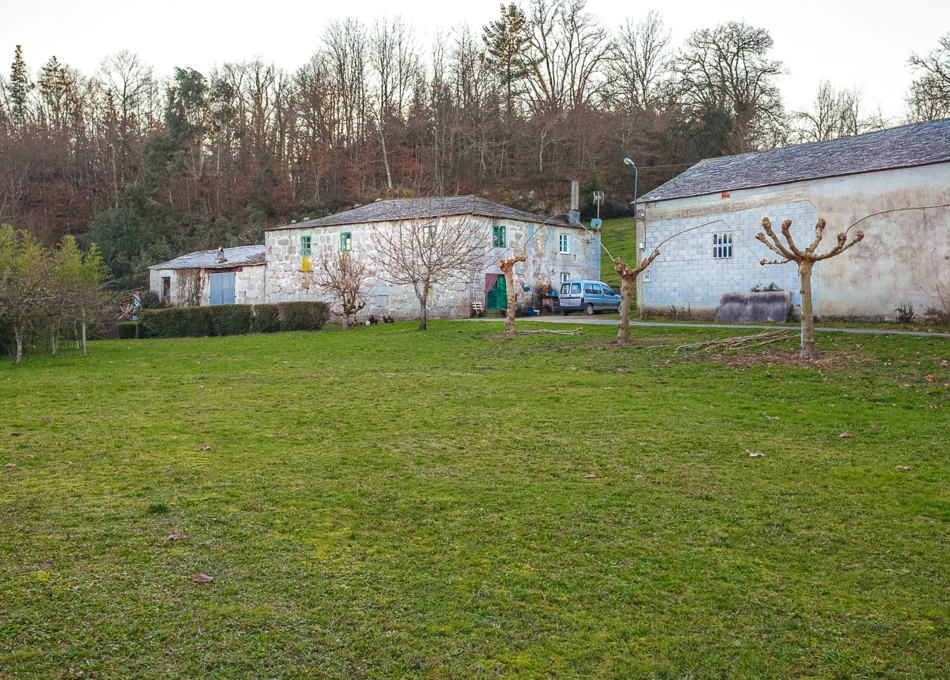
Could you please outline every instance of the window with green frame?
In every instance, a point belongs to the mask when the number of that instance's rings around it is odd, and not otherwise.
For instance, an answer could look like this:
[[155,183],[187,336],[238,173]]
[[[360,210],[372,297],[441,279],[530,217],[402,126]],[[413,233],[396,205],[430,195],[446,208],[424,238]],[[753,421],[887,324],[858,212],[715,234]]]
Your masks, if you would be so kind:
[[502,225],[497,225],[493,227],[493,247],[502,248],[506,248],[506,226]]
[[425,225],[423,228],[423,241],[424,245],[429,246],[433,245],[435,229],[435,225]]
[[348,252],[352,251],[352,232],[342,232],[340,236],[340,250],[343,252]]
[[300,237],[300,252],[301,256],[307,257],[311,256],[312,252],[312,237],[309,235],[304,235]]

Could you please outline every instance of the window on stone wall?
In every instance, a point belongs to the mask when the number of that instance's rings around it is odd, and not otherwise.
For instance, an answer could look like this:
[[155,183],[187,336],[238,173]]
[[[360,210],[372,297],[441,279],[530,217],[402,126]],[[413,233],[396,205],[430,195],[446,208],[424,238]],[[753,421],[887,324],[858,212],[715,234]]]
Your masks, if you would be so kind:
[[493,227],[493,247],[500,248],[506,248],[506,226],[502,225],[497,225]]
[[340,248],[342,252],[348,252],[352,251],[352,232],[342,232],[340,236]]
[[568,234],[559,234],[559,254],[566,254],[570,252],[570,238]]
[[569,280],[571,275],[567,272],[562,272],[560,276],[560,280],[561,282],[565,282]]
[[435,225],[425,225],[423,228],[423,242],[425,246],[430,246],[434,244]]
[[312,237],[309,235],[305,235],[300,237],[300,251],[301,256],[307,257],[311,256],[312,252]]
[[722,233],[718,234],[713,234],[713,259],[727,259],[733,257],[733,239],[731,233]]

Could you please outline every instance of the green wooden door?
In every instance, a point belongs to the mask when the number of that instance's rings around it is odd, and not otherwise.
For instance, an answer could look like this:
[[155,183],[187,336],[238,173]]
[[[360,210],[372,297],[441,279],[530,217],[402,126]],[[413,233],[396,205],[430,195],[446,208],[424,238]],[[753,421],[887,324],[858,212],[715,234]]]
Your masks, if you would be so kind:
[[507,293],[505,277],[500,275],[493,288],[488,292],[487,301],[487,309],[503,309],[507,308]]

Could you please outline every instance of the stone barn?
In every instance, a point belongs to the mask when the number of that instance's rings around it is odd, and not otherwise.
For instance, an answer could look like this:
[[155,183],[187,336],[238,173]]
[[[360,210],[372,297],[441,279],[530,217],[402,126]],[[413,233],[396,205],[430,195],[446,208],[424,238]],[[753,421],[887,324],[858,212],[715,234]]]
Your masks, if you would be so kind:
[[264,246],[254,245],[214,250],[200,251],[181,256],[170,261],[150,267],[150,289],[158,295],[163,302],[178,306],[188,306],[230,304],[253,304],[264,302],[265,288],[265,259]]
[[[537,294],[566,279],[600,279],[600,234],[566,218],[547,218],[511,208],[475,196],[425,198],[379,201],[319,219],[285,225],[265,231],[266,299],[270,303],[320,299],[313,285],[311,270],[319,258],[344,252],[365,260],[378,249],[373,237],[376,231],[396,228],[400,222],[410,220],[450,225],[465,222],[480,230],[491,248],[485,267],[463,280],[435,286],[430,291],[430,318],[457,318],[469,316],[473,308],[499,309],[507,306],[505,282],[498,264],[501,259],[525,252],[528,261],[514,267],[520,305],[537,304]],[[396,319],[418,318],[419,305],[411,286],[390,285],[381,272],[379,278],[370,282],[369,304],[362,314],[389,315]]]
[[656,313],[689,312],[699,317],[714,315],[721,295],[772,286],[792,292],[792,304],[800,304],[798,273],[795,264],[761,266],[760,259],[775,259],[775,255],[755,239],[764,217],[769,217],[776,230],[785,219],[793,219],[792,234],[800,248],[811,242],[818,217],[826,219],[827,227],[819,252],[832,248],[837,234],[856,222],[866,236],[861,243],[836,258],[817,263],[813,276],[813,303],[818,317],[894,318],[897,308],[912,304],[919,313],[950,304],[950,272],[950,162],[950,119],[901,127],[840,139],[704,161],[642,197],[638,211],[638,259],[649,255],[660,242],[682,231],[662,248],[662,254],[639,278],[637,293],[639,310]]

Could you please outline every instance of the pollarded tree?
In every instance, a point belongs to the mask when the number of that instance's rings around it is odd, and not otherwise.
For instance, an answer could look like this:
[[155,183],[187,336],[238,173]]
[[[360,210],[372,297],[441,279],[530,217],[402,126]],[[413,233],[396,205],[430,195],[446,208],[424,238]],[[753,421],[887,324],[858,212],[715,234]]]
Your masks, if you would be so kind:
[[[379,270],[381,277],[394,285],[410,285],[420,305],[420,330],[426,330],[430,292],[434,286],[455,281],[467,281],[483,267],[490,245],[486,229],[467,216],[454,216],[427,218],[401,216],[394,205],[392,221],[375,224],[372,230],[372,237],[376,250],[370,257]],[[437,215],[446,212],[439,209],[440,201],[433,198],[425,212]]]
[[790,229],[793,221],[787,219],[782,223],[781,232],[785,245],[773,231],[770,220],[766,217],[762,222],[764,233],[759,232],[755,238],[784,259],[778,260],[761,260],[762,265],[782,264],[793,262],[797,263],[801,286],[800,290],[802,311],[801,316],[801,349],[800,358],[805,359],[817,359],[817,350],[815,345],[811,279],[813,268],[816,262],[834,257],[849,249],[864,238],[864,233],[860,230],[849,241],[846,232],[839,233],[837,237],[837,245],[827,252],[819,254],[816,251],[822,239],[826,224],[825,220],[820,218],[815,227],[815,238],[803,251],[795,244]]
[[526,262],[527,257],[523,254],[500,260],[499,266],[503,273],[505,278],[507,297],[507,304],[505,329],[507,337],[514,337],[516,332],[515,323],[515,318],[517,303],[517,295],[514,284],[513,269],[515,264],[519,262]]
[[349,252],[344,251],[337,253],[326,253],[318,262],[316,270],[313,274],[316,286],[321,293],[334,299],[337,307],[334,311],[342,316],[342,330],[347,330],[350,325],[350,318],[364,308],[367,303],[367,283],[369,278],[376,275],[373,267],[354,256]]
[[637,277],[660,255],[660,251],[657,247],[649,257],[641,261],[639,265],[632,269],[619,258],[613,258],[614,268],[621,278],[621,289],[620,318],[618,322],[618,341],[623,344],[630,340],[630,308],[632,295]]

